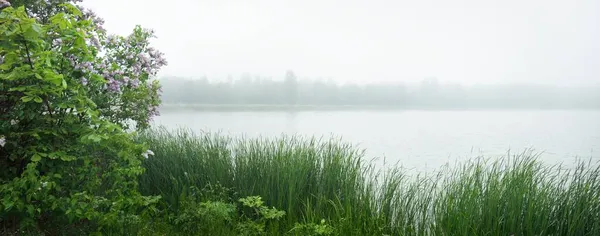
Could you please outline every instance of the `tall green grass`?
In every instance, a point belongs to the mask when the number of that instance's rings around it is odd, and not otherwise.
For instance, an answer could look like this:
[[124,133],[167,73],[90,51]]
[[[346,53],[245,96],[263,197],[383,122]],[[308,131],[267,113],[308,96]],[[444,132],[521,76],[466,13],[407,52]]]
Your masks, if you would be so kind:
[[432,175],[409,176],[400,168],[391,168],[384,172],[376,170],[373,163],[366,161],[362,151],[338,139],[321,139],[286,136],[276,139],[236,139],[212,133],[195,133],[182,129],[174,131],[158,128],[142,134],[139,140],[147,143],[156,154],[144,162],[146,171],[139,181],[142,194],[162,195],[165,208],[176,214],[180,210],[180,200],[193,185],[199,188],[217,184],[234,190],[230,198],[260,195],[268,205],[286,212],[284,219],[269,227],[269,234],[284,234],[294,227],[294,223],[317,223],[324,219],[333,226],[336,235],[600,235],[600,170],[597,163],[579,161],[575,168],[566,169],[559,166],[547,166],[537,160],[537,156],[527,153],[495,159],[478,158],[455,166],[443,169]]

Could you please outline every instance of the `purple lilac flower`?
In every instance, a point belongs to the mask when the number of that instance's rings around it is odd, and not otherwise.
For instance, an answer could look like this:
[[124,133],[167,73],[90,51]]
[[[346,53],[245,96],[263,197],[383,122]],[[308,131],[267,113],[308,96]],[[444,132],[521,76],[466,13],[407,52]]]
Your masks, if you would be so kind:
[[131,80],[130,81],[130,85],[134,88],[138,88],[139,86],[139,79],[133,79]]
[[152,29],[148,28],[144,28],[143,27],[142,32],[148,34],[148,35],[152,35],[156,32]]
[[100,49],[101,49],[101,46],[98,38],[96,37],[98,36],[92,36],[90,40],[92,45],[97,48]]
[[[91,20],[94,25],[95,25],[97,29],[104,32],[105,31],[103,27],[104,23],[105,23],[104,19],[96,15],[92,10],[88,9],[82,8],[82,11],[84,18]],[[75,0],[78,1],[83,1],[81,0]]]
[[88,82],[87,78],[83,77],[82,76],[81,81],[82,85],[86,86],[88,83]]
[[149,116],[152,117],[160,116],[160,112],[156,109],[154,109],[149,112]]
[[10,2],[9,2],[5,0],[0,0],[0,9],[2,9],[2,8],[11,6]]
[[112,76],[110,72],[106,70],[104,70],[102,74],[103,77],[109,80]]
[[144,53],[139,53],[137,56],[142,63],[144,65],[148,64],[150,60]]
[[93,70],[93,66],[91,62],[84,62],[84,65],[87,70],[91,71]]
[[141,73],[141,69],[142,69],[140,64],[136,62],[133,66],[132,64],[132,71],[133,73],[136,77],[140,75]]
[[130,45],[136,46],[140,46],[140,42],[134,34],[132,34],[128,36],[125,39],[126,43]]
[[106,69],[107,67],[106,62],[104,61],[100,61],[102,62],[98,63],[98,68],[102,70]]
[[79,70],[83,72],[84,73],[90,72],[94,72],[94,70],[93,66],[91,62],[83,62],[79,64],[76,64],[74,60],[69,59],[72,64],[75,64],[74,67],[75,70]]
[[117,42],[116,36],[112,35],[109,35],[106,40],[106,43],[109,44],[116,44]]
[[68,59],[71,65],[72,66],[76,66],[76,64],[75,59],[73,55],[69,55],[67,59]]
[[156,49],[152,47],[148,47],[147,50],[148,54],[149,52],[150,57],[154,58],[157,52],[157,50]]
[[163,66],[169,65],[168,64],[168,63],[166,59],[161,57],[160,59],[159,57],[158,64],[158,65],[162,67]]
[[112,78],[111,77],[108,81],[108,89],[113,92],[119,92],[120,90],[120,83],[119,81]]
[[160,114],[160,113],[157,107],[153,107],[150,115],[153,116],[159,116]]

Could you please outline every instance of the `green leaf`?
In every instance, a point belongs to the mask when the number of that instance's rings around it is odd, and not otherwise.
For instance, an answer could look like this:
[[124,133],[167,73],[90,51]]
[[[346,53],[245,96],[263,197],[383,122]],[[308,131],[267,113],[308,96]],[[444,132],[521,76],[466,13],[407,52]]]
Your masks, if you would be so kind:
[[57,86],[61,86],[62,84],[62,77],[57,75],[54,73],[50,71],[45,71],[46,81],[50,82]]
[[79,47],[85,47],[86,45],[85,46],[85,41],[83,37],[77,37],[74,42],[74,46]]
[[72,156],[65,155],[61,155],[60,158],[62,161],[72,161],[76,160],[76,158]]
[[37,162],[41,160],[42,157],[36,153],[36,154],[33,155],[31,159],[33,162]]
[[36,33],[40,34],[42,32],[42,28],[39,24],[35,23],[33,25],[32,23],[31,29],[35,31]]
[[27,205],[26,208],[27,208],[26,212],[31,216],[35,215],[34,214],[35,208],[34,209],[33,205]]
[[36,27],[37,24],[33,24],[31,25],[22,27],[24,28],[23,30],[25,31],[23,35],[24,35],[26,39],[34,40],[38,38],[40,34],[41,33],[37,31],[40,30],[39,26]]
[[65,79],[62,79],[62,87],[65,89],[67,89],[67,83]]
[[82,14],[82,13],[78,8],[71,4],[67,3],[62,3],[64,4],[59,4],[59,6],[64,7],[68,10],[67,11],[75,15],[76,16],[81,16]]
[[61,13],[58,13],[51,18],[51,22],[55,25],[58,25],[59,27],[59,29],[64,30],[67,26],[67,21],[65,17],[66,14],[63,12],[59,12]]
[[14,63],[18,61],[18,55],[14,52],[9,52],[4,55],[4,59],[3,63],[0,64],[0,69],[3,70],[7,70],[11,69]]
[[43,99],[42,101],[42,98],[38,97],[35,97],[34,100],[36,103],[42,103]]
[[[4,205],[4,209],[7,211],[9,211],[11,208],[12,210],[12,208],[14,204],[15,203],[9,200],[5,200],[7,199],[6,197],[2,204]],[[5,196],[8,197],[8,196],[9,195]]]
[[19,87],[10,88],[9,91],[18,91],[22,92],[28,89],[27,87],[21,86]]
[[30,96],[29,96],[25,96],[21,98],[22,102],[29,102],[34,98]]
[[91,134],[88,136],[88,140],[89,139],[95,142],[100,142],[102,138],[101,137],[101,136],[95,134]]

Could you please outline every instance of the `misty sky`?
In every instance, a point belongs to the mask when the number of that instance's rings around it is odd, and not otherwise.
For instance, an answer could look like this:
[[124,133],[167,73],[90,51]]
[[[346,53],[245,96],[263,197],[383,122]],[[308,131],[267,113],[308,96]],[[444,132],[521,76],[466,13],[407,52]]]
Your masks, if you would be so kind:
[[85,0],[83,4],[93,9],[106,20],[106,27],[111,33],[128,34],[136,24],[155,29],[158,39],[154,39],[154,46],[165,53],[170,64],[162,70],[161,75],[224,78],[229,74],[236,77],[245,72],[281,78],[287,69],[292,69],[301,77],[316,77],[331,78],[340,82],[391,81],[418,82],[424,77],[436,76],[440,81],[470,84],[517,82],[564,84],[584,84],[600,82],[600,0],[365,0],[361,1],[345,0],[164,0]]

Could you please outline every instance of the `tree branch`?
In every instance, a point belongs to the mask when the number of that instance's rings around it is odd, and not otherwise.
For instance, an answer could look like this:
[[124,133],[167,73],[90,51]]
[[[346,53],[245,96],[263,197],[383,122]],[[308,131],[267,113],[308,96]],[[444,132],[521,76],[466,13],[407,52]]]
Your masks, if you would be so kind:
[[[23,38],[23,44],[25,47],[27,59],[29,65],[32,71],[34,70],[34,68],[30,55],[30,51],[27,42],[27,40],[24,35]],[[49,100],[49,98],[47,94],[45,94],[45,98],[43,100],[46,106],[49,113],[50,117],[53,117],[53,110],[48,100]],[[19,23],[19,27],[22,33],[24,34],[24,31],[20,22]]]

